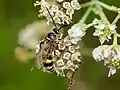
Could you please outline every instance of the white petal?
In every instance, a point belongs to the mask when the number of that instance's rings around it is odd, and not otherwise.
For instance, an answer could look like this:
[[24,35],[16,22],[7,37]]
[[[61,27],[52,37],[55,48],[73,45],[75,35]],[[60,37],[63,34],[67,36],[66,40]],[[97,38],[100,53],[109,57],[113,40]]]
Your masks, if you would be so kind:
[[109,77],[115,74],[116,72],[116,68],[110,68],[108,75],[108,77]]
[[104,29],[106,25],[104,24],[101,24],[93,26],[97,29],[103,30]]
[[109,27],[110,31],[114,32],[117,27],[115,26],[117,25],[111,25],[113,24],[109,25]]

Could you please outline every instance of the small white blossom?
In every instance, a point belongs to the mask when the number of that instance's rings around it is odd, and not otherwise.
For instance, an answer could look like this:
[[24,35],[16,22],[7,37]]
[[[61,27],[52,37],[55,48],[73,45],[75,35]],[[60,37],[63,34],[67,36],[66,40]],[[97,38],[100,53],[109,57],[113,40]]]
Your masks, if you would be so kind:
[[61,24],[62,24],[62,23],[59,17],[56,16],[53,18],[56,23]]
[[81,7],[77,0],[72,0],[71,3],[72,8],[75,10],[79,10]]
[[51,7],[50,12],[57,12],[59,9],[59,7],[53,4]]
[[55,50],[55,55],[60,56],[60,54],[61,54],[59,50]]
[[116,25],[112,24],[108,24],[100,20],[96,20],[95,18],[94,23],[98,23],[95,25],[94,24],[95,29],[95,33],[94,31],[93,36],[98,36],[99,38],[100,43],[102,44],[106,41],[105,40],[109,41],[110,38],[111,40],[111,35],[116,32],[115,28],[116,30]]
[[55,63],[59,66],[63,66],[64,65],[64,61],[61,59],[59,60]]
[[71,54],[69,52],[65,52],[63,56],[63,58],[68,60],[69,59],[70,59]]
[[58,45],[58,49],[60,50],[64,50],[65,48],[65,44],[62,42],[61,41]]
[[66,38],[65,36],[64,42],[66,46],[70,46],[72,44],[71,41],[70,42],[68,35]]
[[75,51],[75,47],[73,46],[69,46],[68,48],[71,53],[74,53]]
[[66,11],[66,14],[69,15],[71,20],[72,20],[72,15],[74,14],[74,10],[72,8],[68,8]]
[[109,77],[114,74],[115,74],[117,69],[119,69],[120,65],[120,46],[107,45],[104,45],[100,46],[94,49],[92,53],[93,57],[96,61],[103,61],[105,66],[106,66],[110,69],[108,74],[108,78]]
[[81,62],[81,60],[77,57],[80,57],[76,54],[78,53],[73,53],[71,56],[71,60],[75,61],[75,60],[79,62]]
[[78,40],[79,42],[85,34],[86,32],[85,33],[86,28],[85,30],[85,25],[80,25],[79,23],[74,25],[68,30],[68,33],[71,41],[73,44],[77,44]]
[[60,10],[59,10],[54,14],[56,15],[54,16],[61,17],[65,14]]
[[69,24],[70,24],[71,20],[67,15],[63,15],[62,18],[62,24],[66,23]]
[[63,2],[63,8],[67,9],[71,8],[70,2]]

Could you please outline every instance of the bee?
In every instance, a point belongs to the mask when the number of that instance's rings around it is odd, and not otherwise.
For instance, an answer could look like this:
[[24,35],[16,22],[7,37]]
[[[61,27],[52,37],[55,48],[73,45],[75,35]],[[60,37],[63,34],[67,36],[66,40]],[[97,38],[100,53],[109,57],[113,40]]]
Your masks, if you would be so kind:
[[59,30],[67,25],[64,25],[59,28],[57,28],[57,25],[56,25],[54,20],[53,20],[52,16],[49,11],[47,7],[46,8],[46,9],[48,12],[52,20],[55,27],[52,32],[48,33],[46,37],[41,41],[40,42],[37,46],[38,48],[36,53],[36,57],[35,62],[38,69],[41,69],[46,72],[50,72],[50,73],[54,71],[54,66],[55,60],[52,58],[54,58],[52,54],[52,52],[54,52],[57,47],[57,40],[61,39],[61,35],[63,34],[60,34]]

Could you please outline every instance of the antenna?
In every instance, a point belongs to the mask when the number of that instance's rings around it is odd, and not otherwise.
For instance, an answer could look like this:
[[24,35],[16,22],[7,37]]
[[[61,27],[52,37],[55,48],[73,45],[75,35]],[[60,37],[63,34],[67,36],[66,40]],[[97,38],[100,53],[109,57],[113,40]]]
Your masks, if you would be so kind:
[[56,29],[58,30],[57,26],[51,14],[50,13],[50,12],[46,6],[46,8],[51,18]]

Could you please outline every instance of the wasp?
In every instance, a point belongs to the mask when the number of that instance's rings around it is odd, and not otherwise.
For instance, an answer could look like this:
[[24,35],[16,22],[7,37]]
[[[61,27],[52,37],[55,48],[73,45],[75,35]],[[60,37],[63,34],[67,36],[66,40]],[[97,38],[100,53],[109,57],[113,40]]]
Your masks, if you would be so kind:
[[55,60],[53,58],[52,52],[54,52],[54,51],[57,47],[57,40],[61,39],[61,35],[62,35],[59,31],[60,29],[68,25],[64,25],[59,28],[57,28],[57,26],[54,20],[47,7],[46,8],[46,9],[48,12],[52,20],[55,27],[52,32],[48,33],[45,38],[41,41],[40,42],[37,47],[39,48],[37,52],[36,53],[36,57],[35,62],[38,69],[41,69],[41,67],[43,71],[48,72],[53,72],[54,70],[54,66]]

